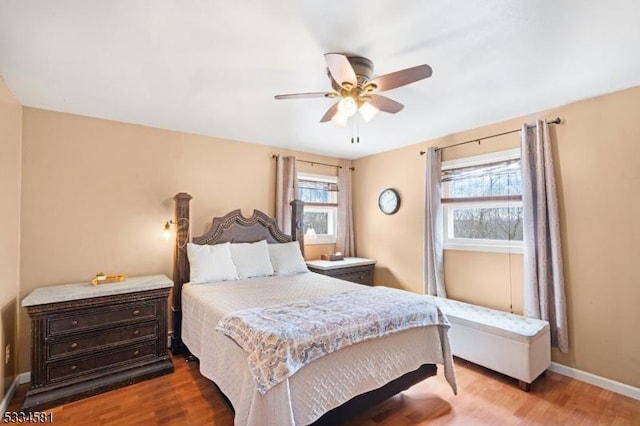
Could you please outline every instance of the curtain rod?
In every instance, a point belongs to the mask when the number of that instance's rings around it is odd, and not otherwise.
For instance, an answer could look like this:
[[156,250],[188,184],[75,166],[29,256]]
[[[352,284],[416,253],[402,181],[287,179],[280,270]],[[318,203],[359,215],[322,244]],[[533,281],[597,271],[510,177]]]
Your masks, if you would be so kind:
[[[311,164],[312,166],[317,164],[318,165],[328,166],[331,167],[342,168],[342,166],[327,163],[312,161],[300,159],[295,158],[297,162],[302,162]],[[272,158],[273,160],[279,156],[273,153]],[[352,171],[356,169],[353,167],[348,168]]]
[[[516,129],[504,132],[487,136],[466,141],[447,146],[436,148],[436,152],[439,151],[444,150],[466,144],[476,142],[480,143],[483,139],[484,140],[497,137],[521,131],[521,129]],[[562,120],[560,117],[556,117],[556,118],[547,122],[547,124],[561,124]],[[420,155],[424,155],[427,151],[420,151]],[[528,125],[527,125],[527,127],[533,127]]]

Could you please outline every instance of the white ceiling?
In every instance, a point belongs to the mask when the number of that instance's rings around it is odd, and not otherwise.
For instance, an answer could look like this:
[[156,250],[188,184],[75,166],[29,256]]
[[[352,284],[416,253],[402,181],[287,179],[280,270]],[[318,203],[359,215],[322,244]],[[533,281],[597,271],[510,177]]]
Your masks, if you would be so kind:
[[[357,158],[538,111],[640,84],[640,3],[636,0],[590,0],[584,1],[522,0],[396,1],[370,0],[344,1],[278,0],[226,1],[216,0],[0,0],[0,74],[23,105],[347,158]],[[374,77],[427,62],[433,69],[433,77],[384,93],[407,106],[397,115],[379,113],[369,124],[359,124],[360,144],[350,144],[353,129],[318,122],[332,103],[331,99],[273,100],[275,94],[330,90],[323,54],[329,52],[353,52],[375,61]]]

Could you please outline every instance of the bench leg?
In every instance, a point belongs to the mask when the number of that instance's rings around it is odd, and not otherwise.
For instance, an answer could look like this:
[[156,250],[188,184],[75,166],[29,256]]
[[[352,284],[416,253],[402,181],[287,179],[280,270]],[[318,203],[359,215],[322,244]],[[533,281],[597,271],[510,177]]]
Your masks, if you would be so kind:
[[529,392],[530,390],[530,383],[524,382],[526,381],[519,380],[519,386],[521,390],[525,392]]

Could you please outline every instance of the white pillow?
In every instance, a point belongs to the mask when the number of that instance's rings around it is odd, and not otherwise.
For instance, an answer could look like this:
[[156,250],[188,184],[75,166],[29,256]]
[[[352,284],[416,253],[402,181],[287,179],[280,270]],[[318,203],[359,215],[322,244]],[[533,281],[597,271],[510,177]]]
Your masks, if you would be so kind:
[[304,272],[308,272],[308,269],[300,250],[299,244],[296,240],[292,242],[277,244],[270,244],[268,245],[271,261],[276,275],[286,275]]
[[237,271],[239,279],[273,275],[274,271],[270,260],[268,246],[266,240],[262,240],[254,243],[241,243],[231,244],[231,257]]
[[199,284],[217,281],[236,280],[239,278],[231,257],[230,244],[229,242],[223,244],[209,245],[187,244],[187,253],[190,265],[190,282],[193,284]]

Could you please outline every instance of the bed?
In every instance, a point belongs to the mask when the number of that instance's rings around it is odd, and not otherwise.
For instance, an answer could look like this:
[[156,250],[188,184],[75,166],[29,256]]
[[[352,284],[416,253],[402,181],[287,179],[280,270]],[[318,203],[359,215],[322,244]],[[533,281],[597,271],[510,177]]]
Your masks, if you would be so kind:
[[[236,342],[215,329],[227,315],[249,309],[273,306],[315,298],[345,296],[346,292],[358,293],[363,286],[310,272],[299,272],[285,275],[265,276],[201,284],[190,283],[190,268],[187,255],[189,195],[182,193],[175,196],[176,206],[175,221],[178,225],[174,261],[174,289],[172,308],[174,323],[172,351],[176,353],[188,350],[199,360],[201,374],[214,382],[234,409],[236,425],[276,424],[281,425],[316,424],[338,424],[353,415],[435,374],[437,364],[443,365],[447,379],[455,393],[455,380],[446,327],[416,327],[347,346],[318,358],[264,391],[256,388],[256,379],[247,363],[248,354]],[[253,243],[265,240],[268,244],[291,245],[297,243],[303,253],[302,216],[303,202],[292,202],[292,235],[285,235],[268,215],[256,210],[250,218],[244,218],[239,209],[219,218],[214,218],[210,230],[202,236],[193,238],[193,244],[220,248],[225,243]]]

